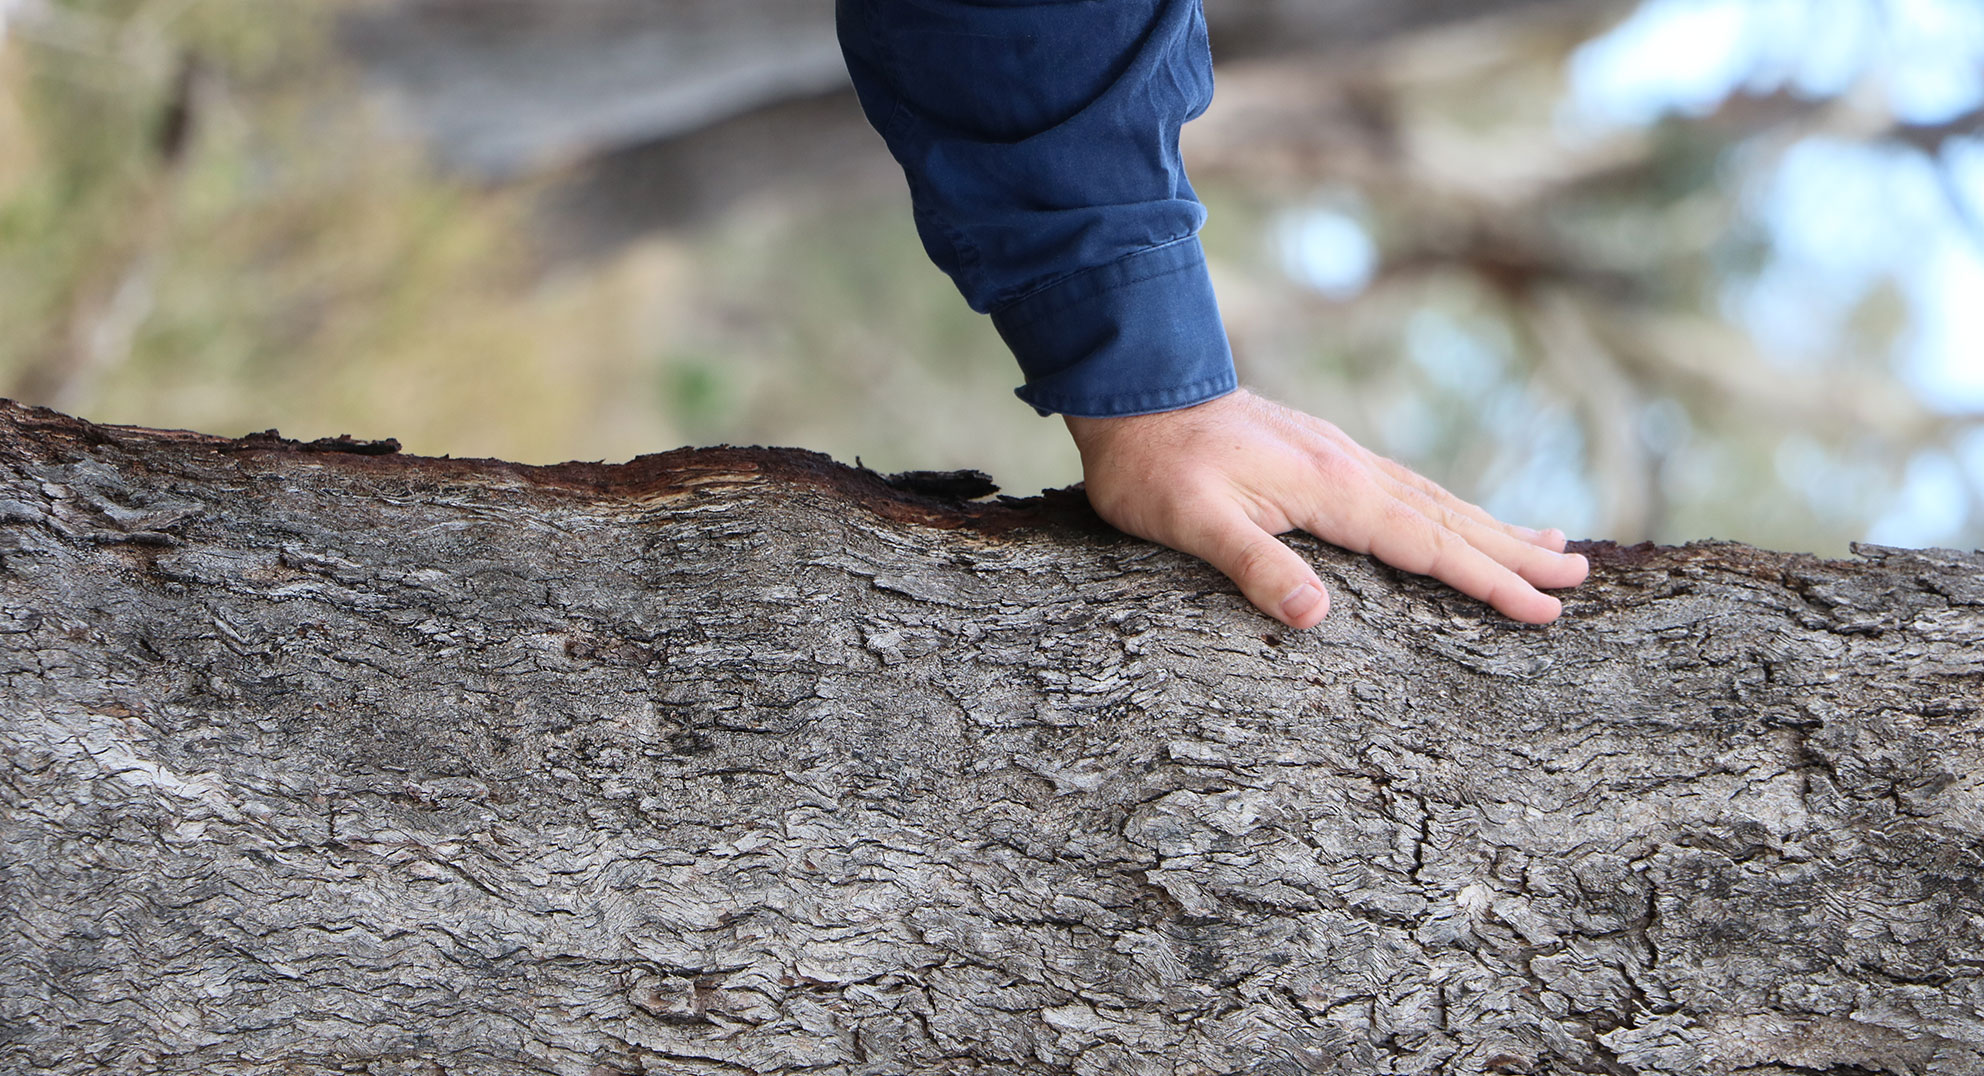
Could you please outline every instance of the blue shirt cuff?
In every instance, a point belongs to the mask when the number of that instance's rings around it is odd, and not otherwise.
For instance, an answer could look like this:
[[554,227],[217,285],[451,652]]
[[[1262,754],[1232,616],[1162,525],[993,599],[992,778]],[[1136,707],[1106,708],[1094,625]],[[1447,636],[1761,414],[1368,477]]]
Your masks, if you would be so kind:
[[1115,417],[1175,410],[1207,401],[1234,391],[1238,382],[1199,240],[1188,236],[1067,277],[991,313],[994,324],[1018,360],[1027,381],[1015,394],[1041,412],[1087,417]]

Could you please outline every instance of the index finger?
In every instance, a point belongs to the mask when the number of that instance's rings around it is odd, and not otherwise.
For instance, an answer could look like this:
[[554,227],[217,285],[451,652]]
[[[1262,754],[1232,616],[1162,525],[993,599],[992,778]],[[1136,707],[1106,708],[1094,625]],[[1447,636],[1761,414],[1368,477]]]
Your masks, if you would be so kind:
[[1386,493],[1351,507],[1351,517],[1340,520],[1315,520],[1305,529],[1352,551],[1366,552],[1399,569],[1437,579],[1519,621],[1543,625],[1557,618],[1563,609],[1559,600],[1542,592],[1468,541],[1463,535],[1427,517],[1408,504]]
[[1312,430],[1354,455],[1384,478],[1429,497],[1444,507],[1467,516],[1481,524],[1501,531],[1521,541],[1561,554],[1566,547],[1566,537],[1562,531],[1554,528],[1542,531],[1502,521],[1484,509],[1454,494],[1438,483],[1397,462],[1357,443],[1332,424],[1310,416],[1304,416]]

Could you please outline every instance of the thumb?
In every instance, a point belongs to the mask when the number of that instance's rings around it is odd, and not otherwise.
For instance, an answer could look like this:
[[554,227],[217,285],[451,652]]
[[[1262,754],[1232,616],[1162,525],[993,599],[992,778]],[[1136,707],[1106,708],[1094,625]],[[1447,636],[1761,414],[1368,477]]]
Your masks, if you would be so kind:
[[1232,579],[1248,600],[1260,610],[1297,629],[1310,628],[1325,618],[1329,605],[1327,591],[1310,565],[1287,545],[1254,522],[1238,505],[1227,503],[1181,539],[1178,549],[1204,559]]

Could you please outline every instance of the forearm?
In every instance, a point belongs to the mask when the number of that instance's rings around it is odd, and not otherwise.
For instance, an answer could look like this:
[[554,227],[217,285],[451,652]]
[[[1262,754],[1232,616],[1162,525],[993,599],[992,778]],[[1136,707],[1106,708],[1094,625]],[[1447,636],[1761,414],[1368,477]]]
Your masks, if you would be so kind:
[[942,0],[840,0],[841,39],[862,104],[907,174],[924,247],[977,310],[990,313],[1027,377],[1018,395],[1042,410],[1085,415],[1123,415],[1190,406],[1234,389],[1233,365],[1196,234],[1204,216],[1178,157],[1178,127],[1204,109],[1212,96],[1210,62],[1198,0],[1110,0],[1106,3],[965,3]]

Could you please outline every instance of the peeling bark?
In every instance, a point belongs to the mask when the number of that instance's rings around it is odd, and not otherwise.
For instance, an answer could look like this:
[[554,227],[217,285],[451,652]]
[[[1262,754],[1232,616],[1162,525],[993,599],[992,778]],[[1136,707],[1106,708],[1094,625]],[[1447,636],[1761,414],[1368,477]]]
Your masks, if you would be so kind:
[[973,486],[879,476],[792,451],[717,449],[556,468],[402,456],[379,447],[109,428],[0,405],[0,649],[5,681],[0,821],[0,1070],[10,1073],[761,1074],[1955,1074],[1984,1072],[1984,906],[1979,893],[1984,555],[1869,548],[1841,563],[1717,543],[1677,548],[1586,546],[1595,570],[1555,626],[1527,629],[1437,586],[1298,537],[1334,592],[1333,616],[1315,632],[1286,634],[1195,561],[1107,531],[1074,493],[979,503],[945,499]]

